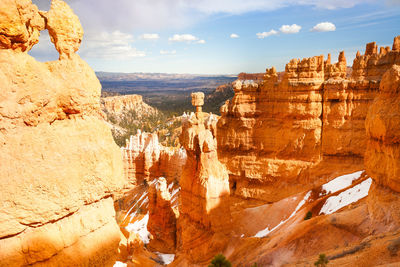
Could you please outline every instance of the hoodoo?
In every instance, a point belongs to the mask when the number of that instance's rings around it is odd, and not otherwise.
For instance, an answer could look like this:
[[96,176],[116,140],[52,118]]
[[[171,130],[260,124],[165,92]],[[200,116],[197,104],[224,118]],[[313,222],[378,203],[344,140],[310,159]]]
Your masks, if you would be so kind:
[[229,239],[231,219],[229,205],[229,177],[226,168],[219,162],[216,149],[216,126],[217,120],[215,115],[204,113],[201,110],[204,100],[204,93],[192,93],[192,103],[196,108],[196,113],[193,113],[184,119],[182,133],[180,137],[180,142],[187,152],[187,161],[183,168],[180,184],[181,188],[179,210],[180,214],[177,222],[178,238],[178,253],[183,257],[177,262],[188,260],[189,263],[200,263],[207,264],[214,255],[224,250]]

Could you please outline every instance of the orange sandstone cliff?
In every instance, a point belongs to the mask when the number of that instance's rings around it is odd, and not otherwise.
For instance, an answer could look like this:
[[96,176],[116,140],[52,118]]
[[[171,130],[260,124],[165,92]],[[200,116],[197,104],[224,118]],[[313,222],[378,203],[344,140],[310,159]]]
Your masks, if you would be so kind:
[[378,96],[374,101],[369,109],[365,125],[368,139],[365,157],[365,164],[367,173],[374,179],[375,184],[370,193],[369,209],[375,222],[380,227],[377,227],[378,231],[388,230],[398,230],[400,226],[400,216],[399,212],[400,208],[400,65],[394,65],[391,69],[384,74],[383,79],[380,85],[380,91]]
[[[82,39],[83,31],[79,20],[67,4],[60,0],[52,0],[50,12],[42,12],[28,0],[2,0],[2,7],[0,13],[0,89],[0,200],[2,207],[0,211],[0,266],[40,265],[67,266],[111,265],[115,257],[120,239],[118,226],[115,220],[113,197],[124,184],[122,159],[120,150],[113,141],[110,131],[100,116],[100,92],[101,86],[92,69],[76,54]],[[52,62],[40,63],[26,53],[38,41],[39,31],[48,29],[51,39],[60,55],[60,59]]]
[[221,108],[221,118],[218,123],[218,157],[228,168],[232,193],[239,197],[259,199],[267,201],[277,201],[288,196],[319,185],[330,178],[344,173],[363,169],[363,158],[367,140],[364,124],[368,108],[377,94],[383,73],[393,65],[400,62],[400,52],[397,45],[399,38],[396,36],[392,50],[385,48],[378,53],[375,43],[367,44],[365,56],[358,54],[353,64],[352,77],[347,77],[347,63],[343,52],[341,52],[337,63],[332,64],[329,56],[325,62],[322,55],[301,60],[293,59],[287,64],[281,82],[274,68],[267,70],[262,81],[237,80],[235,84],[235,96]]
[[165,177],[169,183],[180,180],[182,169],[186,161],[186,152],[182,149],[170,147],[165,147],[159,143],[157,133],[149,133],[138,131],[135,136],[131,136],[125,147],[121,148],[123,155],[125,175],[132,184],[139,184],[151,181],[155,178],[161,177]]
[[116,115],[121,115],[122,111],[134,110],[140,119],[144,114],[148,115],[157,113],[156,109],[143,102],[143,98],[141,95],[137,95],[133,94],[134,95],[113,96],[101,98],[102,107],[103,111]]

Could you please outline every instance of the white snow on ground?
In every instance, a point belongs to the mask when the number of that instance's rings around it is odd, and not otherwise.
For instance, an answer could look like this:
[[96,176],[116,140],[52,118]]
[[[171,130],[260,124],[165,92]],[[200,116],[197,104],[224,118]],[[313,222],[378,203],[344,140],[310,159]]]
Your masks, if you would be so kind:
[[127,265],[128,264],[118,261],[117,260],[113,266],[114,267],[126,267]]
[[261,238],[266,236],[271,232],[278,228],[280,226],[285,223],[295,215],[300,208],[304,205],[311,195],[311,191],[309,191],[305,196],[302,201],[300,201],[296,208],[293,212],[287,219],[280,222],[280,223],[270,230],[269,229],[268,227],[256,233],[257,234],[253,237],[257,237]]
[[164,262],[162,263],[166,265],[171,263],[171,261],[172,263],[175,257],[175,254],[164,254],[159,252],[155,252],[156,255]]
[[[130,219],[132,220],[132,218],[136,216],[138,212],[139,208],[141,208],[142,205],[148,203],[149,200],[147,195],[148,193],[146,190],[141,196],[138,201],[137,200],[128,211],[125,216],[123,220],[125,220],[128,215],[130,215]],[[135,208],[136,206],[136,208],[135,212],[131,213],[131,211]],[[134,199],[136,196],[135,194]]]
[[143,242],[144,244],[148,244],[150,239],[150,233],[147,229],[148,220],[149,218],[149,214],[147,213],[141,220],[135,221],[134,223],[130,223],[124,228],[129,232],[133,232],[137,233]]
[[325,190],[327,194],[336,192],[341,190],[351,185],[353,181],[359,179],[363,171],[358,171],[353,173],[345,175],[340,176],[323,185],[321,190]]
[[357,185],[343,192],[336,196],[329,197],[321,209],[319,214],[330,214],[352,203],[356,202],[361,199],[367,196],[372,182],[372,178],[368,178],[368,179]]

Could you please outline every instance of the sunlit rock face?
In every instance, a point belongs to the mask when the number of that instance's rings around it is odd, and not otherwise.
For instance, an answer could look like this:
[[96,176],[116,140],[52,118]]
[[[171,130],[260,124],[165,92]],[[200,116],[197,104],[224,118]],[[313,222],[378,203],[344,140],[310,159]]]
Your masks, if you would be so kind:
[[[377,232],[396,231],[400,226],[400,130],[400,65],[393,65],[383,76],[380,86],[379,94],[373,102],[369,109],[365,123],[366,131],[368,138],[365,156],[365,165],[367,173],[373,178],[374,184],[370,192],[368,200],[368,208],[376,230]],[[393,48],[396,48],[399,38],[393,43]]]
[[141,95],[131,94],[133,95],[112,96],[108,97],[104,97],[101,99],[103,111],[114,115],[118,118],[124,111],[134,110],[140,119],[143,115],[154,114],[158,113],[156,109],[143,102],[143,98]]
[[182,172],[180,183],[181,189],[180,193],[179,212],[179,218],[177,222],[178,238],[177,248],[179,256],[187,259],[190,263],[208,263],[213,256],[224,249],[227,243],[230,229],[231,219],[228,200],[230,192],[229,185],[229,177],[226,168],[219,162],[216,149],[216,138],[215,140],[217,117],[214,115],[201,112],[202,101],[204,94],[192,94],[192,104],[196,106],[197,112],[183,118],[183,127],[180,141],[187,153],[187,160]]
[[321,183],[320,178],[343,174],[340,171],[350,172],[363,168],[363,160],[367,139],[364,124],[368,109],[378,92],[383,73],[395,64],[400,64],[399,37],[395,37],[393,48],[381,48],[379,52],[375,43],[367,44],[365,56],[358,54],[354,62],[351,77],[347,72],[345,53],[339,53],[338,63],[331,63],[331,56],[326,60],[321,56],[302,59],[293,59],[286,66],[284,73],[280,79],[274,68],[267,69],[262,80],[237,80],[235,84],[235,96],[221,108],[221,117],[218,123],[217,131],[218,157],[227,168],[230,178],[231,193],[244,198],[253,198],[268,201],[277,201],[290,195],[309,189]]
[[[101,86],[92,69],[75,53],[79,47],[83,32],[78,19],[63,1],[53,0],[49,12],[38,11],[37,7],[27,0],[8,1],[3,0],[0,14],[0,163],[0,201],[2,205],[0,212],[0,265],[18,266],[27,265],[78,266],[110,265],[116,254],[120,237],[113,206],[113,196],[119,193],[124,184],[122,156],[100,114],[100,92]],[[60,60],[43,63],[38,62],[26,53],[38,41],[39,31],[47,28],[51,38],[60,54]]]
[[159,143],[159,141],[157,133],[149,133],[138,131],[136,135],[132,136],[127,141],[125,147],[121,148],[123,155],[125,176],[126,176],[130,183],[135,185],[145,183],[159,177],[165,177],[170,184],[173,181],[179,181],[182,171],[182,169],[186,161],[186,153],[184,149],[169,147],[165,147]]
[[151,250],[174,255],[176,247],[176,220],[180,212],[173,208],[172,197],[167,187],[166,178],[162,177],[151,183],[149,190],[149,219],[147,227],[148,231],[153,235],[148,246]]

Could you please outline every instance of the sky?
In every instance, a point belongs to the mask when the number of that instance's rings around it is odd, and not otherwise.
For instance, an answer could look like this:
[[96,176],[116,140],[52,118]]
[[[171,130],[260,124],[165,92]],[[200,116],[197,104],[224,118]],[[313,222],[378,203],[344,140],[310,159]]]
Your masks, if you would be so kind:
[[[293,58],[302,58],[331,53],[334,63],[340,51],[344,50],[350,67],[357,51],[364,53],[366,43],[376,41],[379,46],[391,46],[395,36],[400,35],[400,0],[112,0],[65,0],[79,17],[85,32],[79,54],[95,71],[124,72],[215,74],[228,74],[265,72],[265,69],[275,66],[278,71],[284,70],[286,63]],[[42,31],[40,41],[29,53],[41,62],[58,59],[58,54],[51,43],[47,31]],[[42,10],[49,10],[50,0],[32,0]]]

